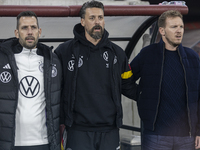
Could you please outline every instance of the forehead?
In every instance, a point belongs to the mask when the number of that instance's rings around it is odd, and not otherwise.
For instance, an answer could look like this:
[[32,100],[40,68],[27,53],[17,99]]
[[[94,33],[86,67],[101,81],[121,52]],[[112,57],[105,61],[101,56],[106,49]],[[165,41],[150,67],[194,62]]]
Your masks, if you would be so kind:
[[183,20],[179,17],[167,17],[166,20],[166,25],[183,25]]
[[19,25],[37,25],[37,20],[34,16],[28,17],[30,16],[22,16],[19,20]]
[[100,8],[87,8],[86,10],[86,14],[84,15],[89,16],[96,15],[94,16],[104,15],[104,13],[102,9]]

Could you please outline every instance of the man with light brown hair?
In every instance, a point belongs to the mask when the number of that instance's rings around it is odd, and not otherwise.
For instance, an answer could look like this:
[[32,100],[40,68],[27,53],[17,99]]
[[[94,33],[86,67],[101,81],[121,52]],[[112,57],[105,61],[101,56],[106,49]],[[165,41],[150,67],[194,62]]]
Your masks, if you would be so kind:
[[170,10],[162,13],[158,20],[159,33],[161,34],[161,39],[159,43],[155,43],[143,48],[139,54],[135,57],[131,63],[131,67],[133,72],[133,76],[135,81],[140,78],[139,84],[137,101],[139,114],[144,126],[142,141],[142,150],[192,150],[200,148],[200,122],[199,94],[200,88],[200,64],[199,57],[196,52],[189,48],[185,47],[181,44],[184,32],[184,25],[181,13],[175,10]]

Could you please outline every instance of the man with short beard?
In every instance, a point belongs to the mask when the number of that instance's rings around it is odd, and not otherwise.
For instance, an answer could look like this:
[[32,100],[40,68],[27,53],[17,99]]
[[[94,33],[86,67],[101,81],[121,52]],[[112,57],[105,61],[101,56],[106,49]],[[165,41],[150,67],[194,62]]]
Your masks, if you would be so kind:
[[118,46],[111,42],[108,38],[108,33],[104,28],[105,24],[104,19],[104,7],[102,3],[97,1],[85,2],[80,11],[81,23],[75,25],[74,30],[75,38],[60,45],[55,51],[55,52],[60,58],[63,68],[64,83],[62,95],[64,110],[64,118],[65,116],[64,124],[68,127],[67,138],[67,150],[120,150],[119,141],[119,128],[122,124],[121,92],[126,95],[134,99],[135,97],[136,85],[131,83],[132,72],[129,67],[127,58],[124,51]]
[[144,126],[142,141],[142,150],[192,150],[200,148],[200,108],[199,102],[200,80],[200,64],[199,57],[196,52],[189,48],[183,47],[181,43],[182,41],[184,30],[184,25],[181,13],[174,10],[170,10],[165,12],[159,17],[158,22],[159,32],[162,38],[159,43],[152,44],[142,49],[139,54],[135,57],[131,63],[131,67],[133,72],[133,77],[135,81],[140,79],[138,88],[137,101],[139,114]]
[[38,40],[41,34],[41,29],[38,22],[37,15],[31,11],[23,11],[17,17],[17,26],[15,33],[16,38],[8,39],[0,45],[0,99],[0,150],[61,150],[60,141],[59,129],[60,109],[61,79],[62,78],[61,65],[57,56],[53,53],[51,48],[43,44],[38,42]]

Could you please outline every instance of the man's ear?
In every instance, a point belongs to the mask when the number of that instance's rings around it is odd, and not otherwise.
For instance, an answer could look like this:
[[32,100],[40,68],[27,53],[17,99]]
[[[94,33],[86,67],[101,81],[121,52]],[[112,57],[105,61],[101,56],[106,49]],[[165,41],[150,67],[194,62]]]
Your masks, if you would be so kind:
[[19,38],[19,32],[16,28],[14,32],[15,33],[15,37],[18,38]]
[[39,38],[41,36],[42,30],[43,29],[39,28]]
[[159,31],[162,36],[165,36],[165,31],[163,27],[159,27]]
[[84,28],[85,24],[85,19],[81,18],[81,24]]

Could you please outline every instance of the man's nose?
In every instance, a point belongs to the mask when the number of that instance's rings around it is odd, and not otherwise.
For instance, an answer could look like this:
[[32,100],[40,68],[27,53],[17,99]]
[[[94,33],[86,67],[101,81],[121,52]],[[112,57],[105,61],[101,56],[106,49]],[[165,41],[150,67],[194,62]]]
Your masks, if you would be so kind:
[[100,23],[100,21],[98,17],[95,19],[95,23],[98,24]]
[[32,28],[30,26],[28,29],[28,34],[32,34]]

